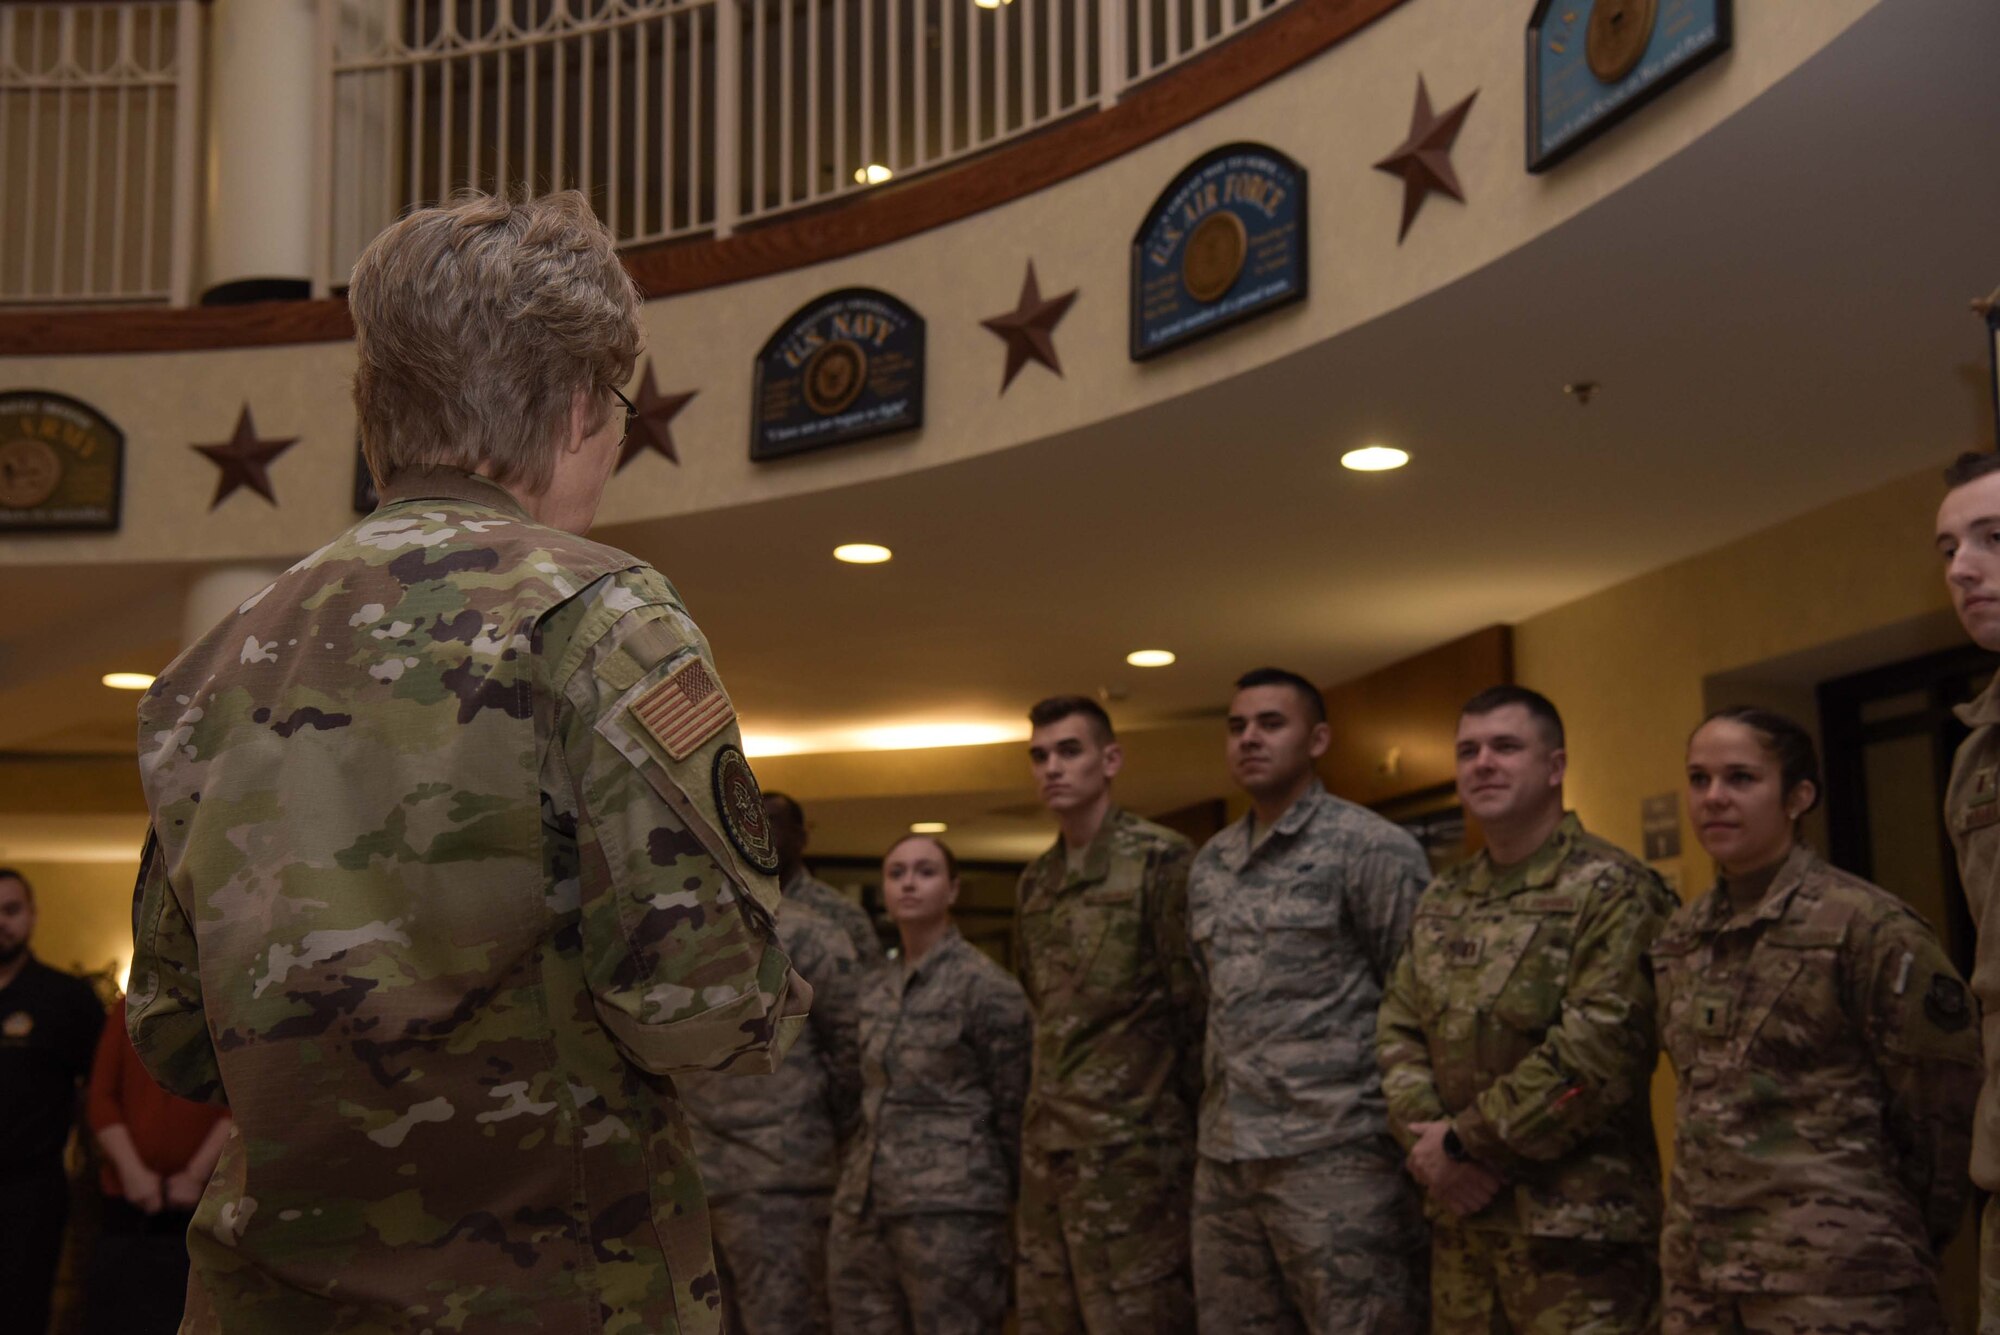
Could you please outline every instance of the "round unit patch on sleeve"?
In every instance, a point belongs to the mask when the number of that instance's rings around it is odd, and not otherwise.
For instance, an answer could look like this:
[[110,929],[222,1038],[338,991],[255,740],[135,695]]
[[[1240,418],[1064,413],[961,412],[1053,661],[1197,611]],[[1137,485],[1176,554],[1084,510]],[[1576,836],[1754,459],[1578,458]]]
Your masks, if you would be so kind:
[[778,871],[779,859],[763,804],[761,789],[741,750],[733,744],[725,744],[716,752],[712,769],[713,794],[718,816],[732,845],[750,866],[766,875]]

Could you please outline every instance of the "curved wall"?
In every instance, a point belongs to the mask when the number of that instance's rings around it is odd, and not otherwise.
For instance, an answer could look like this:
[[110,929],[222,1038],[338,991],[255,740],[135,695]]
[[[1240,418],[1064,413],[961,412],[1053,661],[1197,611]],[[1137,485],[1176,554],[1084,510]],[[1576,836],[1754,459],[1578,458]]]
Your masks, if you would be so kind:
[[[1561,223],[1669,157],[1799,66],[1873,6],[1876,0],[1819,0],[1809,5],[1737,5],[1734,50],[1547,175],[1522,170],[1522,30],[1526,8],[1480,0],[1413,0],[1293,72],[1113,162],[998,207],[872,250],[785,273],[647,303],[646,325],[662,391],[698,393],[672,425],[682,465],[644,456],[616,478],[599,519],[606,524],[696,512],[870,481],[1061,435],[1190,393],[1329,339],[1465,275]],[[305,550],[350,521],[353,430],[346,342],[212,351],[6,359],[0,386],[56,389],[95,403],[128,433],[124,529],[114,534],[34,537],[0,543],[0,561],[19,564],[284,557]],[[1129,239],[1150,201],[1181,167],[1210,148],[1235,140],[1263,141],[1290,154],[1310,173],[1312,291],[1307,302],[1143,365],[1126,358]],[[790,312],[821,293],[851,285],[884,287],[909,303],[928,321],[929,383],[922,431],[762,466],[748,461],[751,361],[764,339]],[[1405,138],[1420,74],[1439,108],[1479,91],[1452,158],[1469,203],[1433,196],[1400,245],[1401,182],[1370,167]],[[1046,292],[1082,291],[1056,335],[1064,377],[1031,365],[1001,397],[1002,346],[978,321],[1013,308],[1030,259]],[[247,401],[261,436],[301,438],[271,469],[278,508],[242,490],[210,513],[216,471],[187,446],[227,439]]]

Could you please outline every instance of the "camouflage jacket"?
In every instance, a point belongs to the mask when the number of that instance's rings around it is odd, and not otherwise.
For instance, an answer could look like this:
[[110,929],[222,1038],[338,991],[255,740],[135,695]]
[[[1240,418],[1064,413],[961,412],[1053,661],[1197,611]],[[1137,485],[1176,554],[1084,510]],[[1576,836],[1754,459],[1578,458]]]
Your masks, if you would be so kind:
[[1105,1146],[1145,1139],[1192,1139],[1199,1096],[1203,1006],[1186,939],[1186,879],[1194,849],[1184,837],[1114,807],[1072,873],[1061,839],[1025,869],[1019,885],[1020,968],[1036,1018],[1034,1071],[1024,1122],[1024,1144],[1048,1150]]
[[1900,900],[1797,847],[1755,909],[1737,915],[1721,887],[1680,911],[1653,948],[1665,1044],[1679,1077],[1674,1163],[1662,1252],[1663,1271],[1683,1284],[1721,1292],[1875,1292],[1936,1283],[1938,1249],[1956,1232],[1969,1195],[1965,1166],[1979,1081],[1980,1044],[1975,1008],[1928,926]]
[[1428,887],[1417,907],[1410,943],[1380,1011],[1379,1048],[1392,1129],[1403,1144],[1412,1144],[1410,1124],[1450,1117],[1468,1150],[1513,1185],[1467,1224],[1539,1236],[1616,1241],[1651,1240],[1660,1228],[1660,1181],[1648,1090],[1657,1059],[1653,987],[1644,954],[1673,909],[1674,899],[1656,875],[1626,852],[1586,833],[1568,813],[1549,840],[1528,861],[1503,873],[1484,852],[1448,870]]
[[535,524],[505,491],[461,472],[401,478],[380,509],[253,596],[165,669],[140,705],[139,761],[154,825],[138,883],[128,1024],[139,1054],[164,1087],[186,1097],[229,1103],[237,1127],[194,1217],[188,1331],[318,1332],[553,1330],[714,1332],[720,1318],[703,1196],[669,1073],[703,1068],[770,1069],[801,1026],[809,993],[772,940],[775,851],[707,645],[663,577],[629,555]]
[[702,1072],[683,1075],[676,1083],[686,1111],[707,1195],[713,1200],[747,1192],[831,1192],[837,1180],[839,1142],[853,1131],[859,1112],[858,990],[863,977],[849,939],[839,926],[802,901],[788,898],[777,909],[778,940],[794,967],[813,988],[813,1003],[806,1028],[777,1072],[761,1075]]
[[1429,871],[1415,838],[1383,818],[1328,793],[1318,781],[1252,846],[1249,815],[1217,835],[1197,854],[1189,878],[1190,937],[1208,1008],[1198,1152],[1225,1161],[1293,1156],[1385,1134],[1385,1104],[1374,1051],[1375,1018],[1388,979],[1408,935],[1411,912]]
[[781,893],[787,899],[805,903],[833,922],[848,937],[859,965],[867,971],[884,962],[884,952],[881,940],[867,911],[802,868],[790,879],[782,884]]
[[1016,980],[964,940],[954,927],[913,969],[892,958],[865,983],[859,1012],[864,1086],[862,1128],[846,1150],[834,1206],[848,1214],[902,1215],[938,1212],[1006,1213],[1012,1208],[1018,1176],[1021,1117],[1029,1078],[1031,1021],[1026,1000]]
[[1980,1006],[1985,1051],[1989,1064],[1979,1101],[1971,1157],[1971,1178],[1984,1190],[2000,1193],[2000,676],[1976,700],[1957,709],[1960,719],[1973,730],[1956,754],[1946,798],[1946,818],[1976,936],[1976,954],[1970,984]]

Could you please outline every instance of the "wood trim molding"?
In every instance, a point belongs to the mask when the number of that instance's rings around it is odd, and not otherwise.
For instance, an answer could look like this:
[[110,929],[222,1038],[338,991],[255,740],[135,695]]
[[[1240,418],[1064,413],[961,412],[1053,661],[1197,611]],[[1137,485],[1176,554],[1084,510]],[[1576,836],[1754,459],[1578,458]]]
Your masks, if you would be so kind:
[[[1001,205],[1097,167],[1208,114],[1355,34],[1406,0],[1295,0],[1291,5],[1171,72],[1140,85],[1108,111],[1084,111],[1034,135],[1006,143],[974,159],[911,180],[744,229],[727,238],[698,237],[627,251],[626,265],[647,298],[660,298],[753,279],[878,247]],[[162,308],[77,311],[57,308],[10,311],[0,323],[0,357],[196,350],[345,340],[354,334],[345,303],[338,298],[218,308]]]

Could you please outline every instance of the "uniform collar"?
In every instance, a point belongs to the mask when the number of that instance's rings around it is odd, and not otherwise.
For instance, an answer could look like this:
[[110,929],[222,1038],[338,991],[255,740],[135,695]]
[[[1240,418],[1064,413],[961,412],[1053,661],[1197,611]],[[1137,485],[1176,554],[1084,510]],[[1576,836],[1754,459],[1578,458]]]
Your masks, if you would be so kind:
[[923,959],[905,972],[902,989],[905,993],[921,979],[936,971],[947,959],[962,950],[968,948],[958,928],[954,923],[948,925],[944,934]]
[[441,467],[398,473],[380,492],[382,507],[421,499],[454,500],[494,509],[520,520],[532,522],[531,517],[516,497],[502,485],[487,478],[456,468]]
[[1969,727],[1975,728],[2000,723],[2000,672],[1994,678],[1980,695],[1971,701],[1956,707],[1954,711],[1959,719]]
[[1546,841],[1523,862],[1510,868],[1501,869],[1484,849],[1479,855],[1469,889],[1475,894],[1483,895],[1502,889],[1509,893],[1531,888],[1546,888],[1553,884],[1562,864],[1584,832],[1579,819],[1574,812],[1566,811]]
[[1287,809],[1260,840],[1255,841],[1255,811],[1247,812],[1232,829],[1232,836],[1224,846],[1225,859],[1232,871],[1241,871],[1258,851],[1279,835],[1290,837],[1301,831],[1330,797],[1321,780],[1315,774],[1307,788]]
[[1109,874],[1111,847],[1118,827],[1130,819],[1121,807],[1113,805],[1107,811],[1091,842],[1086,849],[1080,866],[1073,873],[1069,868],[1067,846],[1059,834],[1053,852],[1063,870],[1061,885],[1065,887],[1093,884],[1107,879]]
[[795,897],[813,882],[814,878],[805,864],[802,863],[796,873],[781,885],[781,894],[787,897]]
[[1732,908],[1721,877],[1711,892],[1701,925],[1704,929],[1713,931],[1747,927],[1780,919],[1787,913],[1798,890],[1817,861],[1817,855],[1804,843],[1796,844],[1782,864],[1765,895],[1748,913],[1737,913]]

